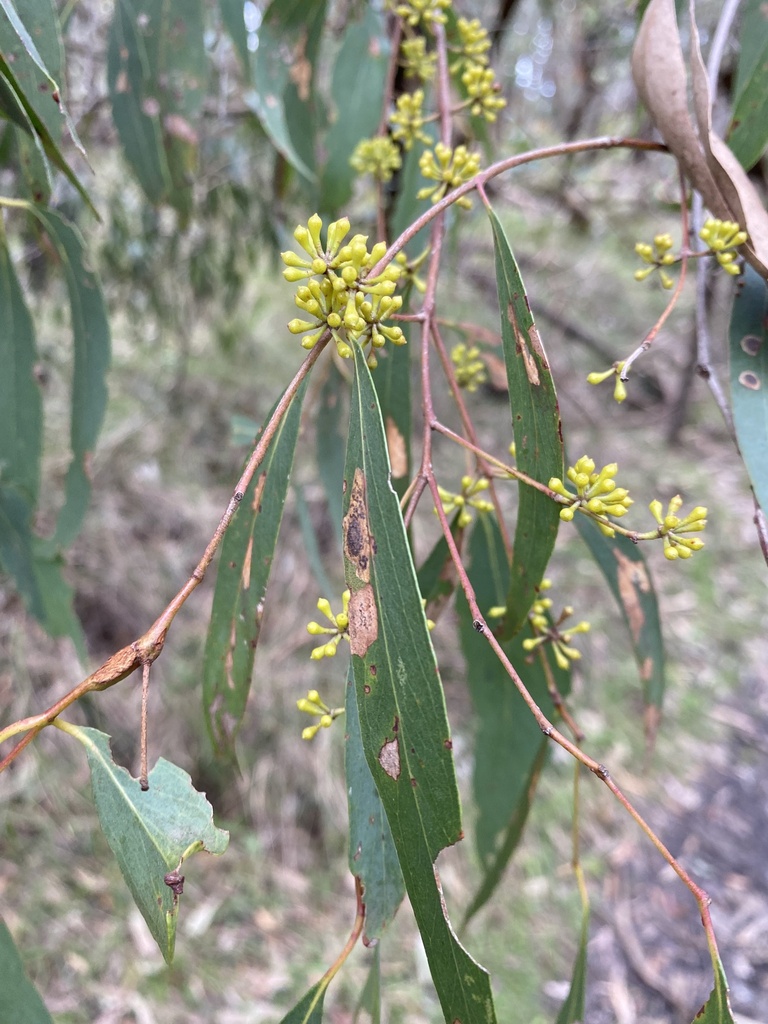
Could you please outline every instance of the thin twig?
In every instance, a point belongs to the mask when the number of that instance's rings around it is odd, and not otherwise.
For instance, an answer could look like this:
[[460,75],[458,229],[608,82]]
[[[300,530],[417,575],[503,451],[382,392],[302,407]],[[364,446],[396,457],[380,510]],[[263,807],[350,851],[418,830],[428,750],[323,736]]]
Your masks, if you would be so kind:
[[326,332],[307,356],[289,384],[266,425],[243,472],[224,513],[194,572],[146,633],[131,644],[116,652],[95,671],[42,713],[15,722],[0,731],[0,743],[21,733],[25,734],[0,763],[0,773],[6,768],[43,728],[51,724],[57,716],[87,693],[105,690],[133,673],[138,667],[150,664],[160,655],[173,619],[190,595],[201,582],[257,468],[261,463],[273,438],[299,387],[328,343],[330,332]]

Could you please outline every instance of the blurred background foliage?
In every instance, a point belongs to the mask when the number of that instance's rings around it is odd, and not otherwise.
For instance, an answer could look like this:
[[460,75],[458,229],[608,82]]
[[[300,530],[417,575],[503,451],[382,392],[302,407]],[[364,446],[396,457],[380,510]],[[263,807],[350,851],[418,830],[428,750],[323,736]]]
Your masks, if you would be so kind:
[[[357,140],[375,131],[388,44],[383,13],[375,2],[282,0],[278,3],[126,0],[16,0],[87,154],[87,163],[39,82],[33,111],[14,117],[12,103],[0,93],[0,195],[40,206],[45,217],[5,205],[1,297],[33,344],[36,394],[26,398],[38,436],[16,478],[0,477],[6,546],[0,546],[0,707],[4,723],[46,706],[99,661],[143,632],[189,574],[228,499],[248,442],[302,356],[284,325],[295,314],[276,257],[311,212],[348,215],[357,231],[375,231],[374,193],[346,164]],[[62,736],[44,733],[9,773],[0,804],[3,838],[0,902],[28,969],[59,1022],[220,1021],[224,1024],[273,1019],[326,964],[329,933],[341,939],[348,927],[342,737],[332,733],[303,745],[294,701],[314,685],[335,704],[343,682],[309,664],[306,632],[324,576],[341,590],[338,540],[323,486],[329,452],[317,447],[309,415],[303,425],[245,724],[239,774],[219,765],[207,745],[199,696],[202,651],[213,588],[197,593],[180,618],[154,676],[150,748],[186,767],[234,835],[227,857],[202,865],[193,880],[176,966],[166,972],[130,904],[93,816],[83,761]],[[665,157],[585,154],[522,169],[492,184],[554,368],[570,452],[620,463],[623,483],[649,498],[681,492],[712,509],[707,551],[680,572],[655,563],[670,664],[665,720],[653,755],[644,749],[640,691],[629,648],[596,569],[577,540],[562,536],[551,571],[565,598],[594,622],[573,696],[590,745],[650,805],[667,770],[691,778],[723,735],[723,707],[748,679],[764,678],[759,641],[765,618],[746,479],[718,413],[696,377],[691,293],[685,294],[665,339],[634,371],[630,399],[619,409],[583,378],[631,352],[664,307],[662,292],[633,283],[634,241],[676,228],[680,208],[676,173]],[[459,6],[494,27],[494,62],[508,105],[485,139],[486,158],[588,135],[647,135],[652,131],[636,101],[628,65],[637,17],[623,0],[503,0]],[[579,902],[568,874],[571,767],[555,755],[523,844],[502,891],[474,925],[473,947],[498,980],[500,1020],[549,1021],[562,997],[576,942]],[[458,339],[492,337],[498,329],[492,244],[481,213],[452,220],[440,304]],[[391,1022],[440,1019],[414,926],[401,911],[397,940],[381,945]],[[437,629],[461,786],[468,792],[473,729],[455,620],[448,613]],[[82,705],[79,716],[111,733],[117,758],[136,768],[139,694],[129,681]],[[610,877],[604,857],[630,834],[617,811],[591,790],[584,794],[587,867],[594,881]],[[97,378],[79,393],[78,348],[95,340],[77,326],[77,295],[89,294],[92,271],[99,279],[108,326],[95,339],[102,356]],[[508,433],[506,402],[487,342],[490,384],[475,396],[472,410],[489,445]],[[480,872],[468,843],[440,858],[450,902],[466,906]],[[364,972],[362,953],[334,991],[327,1017],[349,1022]],[[731,282],[717,280],[709,298],[714,337],[725,338]],[[300,41],[302,56],[283,79],[271,58],[289,38]],[[713,0],[696,5],[704,43],[722,6]],[[737,46],[727,50],[720,85],[728,97],[737,76]],[[425,516],[414,533],[419,557],[430,549],[436,526]],[[435,458],[448,481],[460,477],[456,451],[438,450]],[[402,224],[411,210],[392,194],[392,223]],[[7,55],[8,17],[0,11],[0,47]],[[306,400],[311,411],[323,402],[320,380]],[[758,153],[752,175],[764,187],[766,166]],[[722,371],[726,346],[713,353]]]

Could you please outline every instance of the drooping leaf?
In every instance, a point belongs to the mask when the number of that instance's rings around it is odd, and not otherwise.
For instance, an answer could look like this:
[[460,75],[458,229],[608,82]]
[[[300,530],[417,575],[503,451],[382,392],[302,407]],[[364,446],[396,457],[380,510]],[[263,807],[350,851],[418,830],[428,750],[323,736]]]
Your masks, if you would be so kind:
[[[80,194],[94,214],[99,217],[84,187],[62,155],[57,141],[60,136],[63,121],[74,144],[85,155],[73,122],[64,104],[58,82],[61,78],[62,64],[62,47],[58,16],[52,0],[0,0],[0,80],[3,84],[3,111],[38,142],[43,165],[46,158],[63,173]],[[49,192],[49,175],[44,167],[45,192]],[[22,119],[14,108],[14,100],[25,113]]]
[[0,484],[0,565],[13,576],[17,588],[22,596],[29,611],[40,621],[44,621],[45,610],[35,571],[33,548],[34,539],[31,530],[32,507],[17,491]]
[[380,116],[381,97],[383,93],[389,56],[389,45],[385,27],[384,12],[364,3],[350,13],[334,67],[331,94],[335,112],[324,146],[328,155],[321,175],[320,196],[320,210],[334,216],[350,198],[355,173],[350,164],[350,157],[359,141],[375,134]]
[[53,542],[54,547],[68,547],[79,533],[90,497],[89,461],[101,429],[107,398],[106,378],[110,362],[110,333],[103,294],[97,277],[87,266],[84,244],[79,232],[58,213],[30,203],[25,208],[40,221],[61,261],[68,288],[74,346],[74,361],[72,384],[70,440],[72,457],[65,483],[65,503],[60,512]]
[[576,515],[575,524],[579,533],[602,572],[620,608],[628,630],[642,685],[645,708],[646,739],[650,744],[654,740],[661,712],[665,689],[664,650],[658,601],[643,552],[640,547],[621,535],[611,538],[605,537],[596,524],[583,515]]
[[326,499],[331,520],[334,526],[334,538],[340,538],[342,513],[342,488],[344,468],[344,435],[342,431],[342,423],[347,411],[347,400],[348,386],[334,364],[330,363],[319,396],[315,422],[315,448],[317,468]]
[[737,1024],[731,1009],[727,980],[721,963],[718,958],[714,970],[714,987],[707,1001],[695,1016],[692,1024]]
[[314,85],[317,54],[325,18],[326,0],[273,0],[265,12],[259,31],[259,46],[253,62],[253,92],[246,94],[245,101],[253,109],[276,149],[309,182],[317,181],[315,166],[315,125],[318,114]]
[[381,1024],[381,945],[377,944],[373,950],[371,964],[368,975],[353,1017],[353,1024],[358,1024],[362,1014],[368,1014],[368,1024]]
[[0,916],[0,1024],[54,1024],[37,990],[27,977],[22,960],[5,923]]
[[344,553],[346,582],[352,593],[349,609],[349,628],[363,748],[389,822],[405,882],[445,1019],[470,1024],[491,1024],[495,1019],[489,977],[459,943],[450,925],[433,863],[440,850],[461,838],[460,809],[443,694],[397,497],[390,483],[385,431],[376,394],[363,354],[355,344],[355,379],[345,473]]
[[36,347],[34,327],[3,236],[0,240],[0,320],[3,325],[0,335],[0,463],[3,483],[14,487],[25,498],[30,508],[34,508],[38,496],[42,437],[42,407],[40,389],[35,379]]
[[[13,24],[9,16],[10,6],[0,2],[0,50],[12,65],[16,81],[46,126],[52,138],[59,139],[63,122],[60,104],[53,96],[58,89],[57,82],[62,79],[63,49],[57,13],[53,0],[12,0],[18,19]],[[26,40],[18,32],[20,23],[27,33]]]
[[[518,267],[502,226],[491,208],[488,212],[493,232],[502,335],[518,469],[546,486],[551,477],[563,478],[563,448],[559,411],[554,384],[547,359],[535,325]],[[529,485],[520,483],[517,520],[503,634],[506,638],[513,635],[523,626],[554,547],[560,522],[558,505]]]
[[751,169],[757,162],[768,144],[768,13],[762,0],[746,0],[743,6],[739,39],[739,52],[734,93],[732,118],[727,140],[729,146],[746,170]]
[[323,1005],[325,993],[328,987],[325,979],[321,979],[301,999],[281,1020],[279,1024],[321,1024],[323,1017]]
[[213,604],[203,661],[203,703],[207,726],[215,749],[222,754],[232,754],[233,744],[245,711],[260,632],[264,601],[292,468],[306,384],[304,380],[282,420],[223,540]]
[[763,279],[749,267],[745,267],[744,280],[735,295],[729,332],[730,354],[729,374],[734,423],[740,451],[757,499],[763,510],[768,512],[768,328],[765,320],[768,315],[768,287]]
[[296,501],[295,506],[308,566],[314,577],[320,594],[325,595],[333,593],[335,589],[325,569],[318,539],[318,531],[311,512],[303,487],[294,480],[292,484]]
[[114,121],[126,157],[149,200],[156,204],[168,202],[186,219],[192,210],[192,190],[199,146],[198,120],[205,95],[207,64],[204,41],[203,6],[201,0],[185,0],[182,16],[170,0],[118,0],[110,32],[107,71]]
[[64,579],[63,570],[65,565],[64,560],[60,553],[50,551],[50,545],[45,541],[35,537],[33,541],[33,567],[38,589],[42,599],[43,617],[39,620],[48,633],[54,637],[68,636],[73,640],[82,665],[87,664],[87,646],[82,626],[75,612],[73,604],[74,592],[73,587]]
[[161,757],[149,774],[149,790],[143,791],[138,780],[112,760],[109,736],[95,729],[68,725],[67,730],[83,743],[87,754],[95,802],[101,826],[135,902],[168,964],[173,960],[179,903],[179,898],[164,881],[166,874],[179,868],[182,860],[199,850],[219,855],[225,851],[230,836],[213,824],[213,810],[203,794],[195,791],[188,773]]
[[585,1019],[586,982],[587,978],[587,950],[589,935],[589,908],[586,904],[583,909],[579,943],[568,994],[558,1013],[555,1024],[582,1024]]
[[[483,872],[481,882],[465,913],[464,923],[468,922],[488,900],[499,883],[523,833],[531,803],[546,755],[547,741],[511,679],[486,640],[473,629],[471,612],[462,593],[457,598],[461,644],[467,668],[467,679],[477,723],[474,744],[473,792],[478,812],[476,824],[476,845]],[[508,591],[508,567],[504,545],[497,523],[491,515],[482,515],[473,529],[469,544],[468,571],[481,610],[485,615],[490,608],[503,602]],[[554,712],[540,651],[532,656],[523,649],[523,640],[530,635],[527,627],[504,645],[505,651],[544,714],[551,718]],[[562,697],[570,692],[570,674],[551,665],[552,678]]]
[[401,903],[405,892],[403,879],[389,824],[363,750],[353,671],[351,664],[347,680],[345,721],[346,729],[345,764],[349,814],[349,867],[352,874],[360,879],[364,888],[363,897],[366,909],[365,926],[366,941],[379,939]]

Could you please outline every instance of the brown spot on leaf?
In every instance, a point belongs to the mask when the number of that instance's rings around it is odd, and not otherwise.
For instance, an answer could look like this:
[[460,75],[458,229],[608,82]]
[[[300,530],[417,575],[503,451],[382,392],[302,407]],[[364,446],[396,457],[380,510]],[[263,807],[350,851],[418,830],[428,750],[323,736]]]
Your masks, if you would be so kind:
[[537,354],[546,367],[546,361],[543,357],[543,351],[537,330],[533,323],[526,332],[522,327],[517,318],[513,303],[509,302],[507,311],[509,322],[513,329],[517,354],[522,357],[529,383],[535,386],[540,386],[538,367],[534,358],[533,351]]
[[363,688],[364,692],[365,696],[366,695],[370,694],[371,690],[371,688],[369,685],[365,684]]
[[401,769],[398,742],[396,738],[392,740],[385,741],[380,750],[378,757],[379,763],[386,774],[395,780],[399,778]]
[[253,536],[250,536],[243,563],[241,578],[241,585],[243,590],[248,590],[250,585],[251,567],[253,540]]
[[402,433],[391,416],[387,415],[385,424],[387,445],[393,478],[400,478],[406,476],[408,472],[408,462],[405,441]]
[[645,615],[640,603],[640,595],[650,592],[651,587],[647,572],[643,563],[631,560],[618,549],[614,549],[614,555],[618,563],[617,580],[619,591],[623,606],[629,622],[630,629],[635,645],[638,641],[645,621]]
[[757,356],[760,350],[762,343],[762,339],[756,335],[747,335],[740,341],[740,346],[747,355],[753,356]]
[[183,142],[193,146],[197,146],[199,142],[199,138],[198,134],[188,120],[181,115],[177,114],[168,114],[163,119],[163,126],[166,132],[171,136],[178,139]]
[[444,747],[449,750],[452,750],[452,741],[449,737],[448,739],[444,740]]
[[376,603],[372,586],[368,584],[359,590],[352,593],[348,609],[350,646],[353,654],[358,656],[364,657],[371,644],[378,638],[378,620]]
[[370,583],[371,538],[369,531],[365,476],[361,468],[356,468],[347,513],[343,519],[344,552],[349,561],[353,564],[356,576],[365,583]]
[[369,673],[373,676],[375,677],[377,673],[377,667],[374,663],[369,666]]
[[650,657],[646,657],[643,661],[639,671],[640,677],[643,682],[647,682],[651,679],[653,672],[653,659]]
[[761,381],[758,375],[750,371],[743,371],[738,378],[739,383],[743,386],[754,391],[760,390],[761,386]]

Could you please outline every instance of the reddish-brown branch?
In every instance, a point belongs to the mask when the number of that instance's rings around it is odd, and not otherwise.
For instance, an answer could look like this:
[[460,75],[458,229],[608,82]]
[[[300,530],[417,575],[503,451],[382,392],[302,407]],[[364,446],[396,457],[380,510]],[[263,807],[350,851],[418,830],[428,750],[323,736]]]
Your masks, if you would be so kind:
[[298,389],[330,339],[330,332],[326,332],[306,357],[278,403],[263,431],[245,468],[223,515],[203,555],[191,576],[145,634],[113,655],[100,667],[45,711],[12,724],[0,731],[0,742],[22,733],[26,733],[0,763],[0,773],[8,766],[37,734],[66,709],[87,693],[106,689],[125,678],[141,666],[148,666],[160,655],[172,621],[193,591],[200,585],[210,564],[254,474],[261,463],[272,440]]

